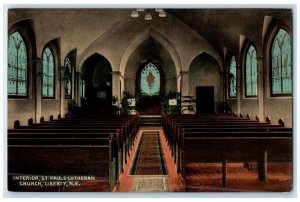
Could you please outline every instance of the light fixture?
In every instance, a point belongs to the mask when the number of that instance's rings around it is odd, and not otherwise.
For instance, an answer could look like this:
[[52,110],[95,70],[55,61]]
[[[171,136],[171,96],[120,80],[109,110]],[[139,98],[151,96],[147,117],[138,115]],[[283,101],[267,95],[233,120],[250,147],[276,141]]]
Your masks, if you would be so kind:
[[[139,8],[135,8],[137,9],[133,9],[131,13],[131,17],[135,18],[139,17],[139,12],[145,12],[145,18],[143,18],[147,21],[152,20],[152,16],[149,10],[150,9]],[[156,12],[158,12],[158,16],[161,17],[166,17],[166,12],[162,9],[160,8],[155,9]]]
[[164,10],[162,9],[159,13],[159,17],[166,17],[166,14]]
[[139,16],[137,9],[133,9],[133,11],[131,13],[131,17],[136,18]]
[[152,16],[151,16],[150,12],[146,11],[148,12],[145,14],[145,20],[152,20]]

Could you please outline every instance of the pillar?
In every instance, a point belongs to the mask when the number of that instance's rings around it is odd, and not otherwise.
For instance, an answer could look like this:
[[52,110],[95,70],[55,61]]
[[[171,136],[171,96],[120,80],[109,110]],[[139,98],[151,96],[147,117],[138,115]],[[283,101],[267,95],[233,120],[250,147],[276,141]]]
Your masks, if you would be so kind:
[[66,83],[64,79],[63,78],[64,74],[63,70],[64,71],[62,67],[61,69],[61,73],[60,71],[61,76],[60,83],[60,110],[61,118],[65,118],[65,114],[67,113],[67,104],[65,98],[65,87]]
[[121,77],[121,72],[119,71],[113,71],[112,74],[112,96],[117,96],[119,100],[117,103],[118,107],[119,106],[121,98],[121,85],[120,80],[122,76]]
[[35,87],[35,123],[40,123],[40,119],[42,115],[42,103],[41,105],[42,99],[42,60],[41,58],[37,58],[34,60],[33,61],[35,64],[36,71],[35,72],[36,76]]
[[226,96],[225,94],[227,85],[226,85],[225,81],[225,77],[226,73],[225,75],[224,71],[219,71],[218,74],[219,72],[220,84],[220,89],[219,87],[220,91],[219,93],[220,99],[223,103],[224,102],[226,101]]
[[[189,86],[188,71],[182,71],[181,74],[181,81],[180,86],[181,100],[183,96],[188,96],[189,94]],[[181,112],[184,113],[188,113],[188,111],[183,111],[185,112]],[[181,103],[182,105],[187,103]],[[181,107],[181,111],[183,108],[184,107]]]
[[237,76],[236,78],[237,82],[236,80],[237,87],[236,85],[237,95],[237,103],[236,114],[240,114],[241,112],[241,101],[243,96],[242,93],[242,78],[241,69],[241,65],[237,63],[236,68],[236,74]]
[[257,59],[257,90],[258,108],[258,114],[260,121],[263,121],[265,119],[264,106],[264,80],[263,76],[264,76],[263,72],[264,60],[263,61],[264,57],[262,56],[258,56]]

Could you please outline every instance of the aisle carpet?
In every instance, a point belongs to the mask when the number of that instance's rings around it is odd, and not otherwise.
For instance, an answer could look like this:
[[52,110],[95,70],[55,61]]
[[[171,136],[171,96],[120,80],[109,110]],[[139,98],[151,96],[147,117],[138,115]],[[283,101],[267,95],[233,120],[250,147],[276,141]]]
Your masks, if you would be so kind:
[[131,175],[166,175],[167,173],[163,155],[159,136],[159,132],[154,131],[156,132],[143,132],[141,138],[136,154],[131,171]]

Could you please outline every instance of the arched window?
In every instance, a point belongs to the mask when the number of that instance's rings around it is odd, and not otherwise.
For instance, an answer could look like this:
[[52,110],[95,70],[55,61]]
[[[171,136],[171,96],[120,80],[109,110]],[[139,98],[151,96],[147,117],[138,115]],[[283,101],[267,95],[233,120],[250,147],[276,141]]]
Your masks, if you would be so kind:
[[64,72],[65,86],[66,84],[65,89],[65,98],[67,99],[71,99],[72,97],[72,67],[71,62],[68,56],[67,58],[66,56],[65,61],[64,68]]
[[42,74],[42,96],[45,98],[54,98],[54,94],[55,84],[54,80],[55,76],[55,69],[54,58],[52,52],[49,47],[48,47],[44,49],[43,53]]
[[229,97],[231,97],[232,98],[237,96],[236,89],[236,60],[234,56],[231,59],[230,63],[229,72],[228,71],[229,75],[228,77],[229,79]]
[[253,45],[251,45],[248,50],[247,52],[246,59],[246,80],[245,78],[246,84],[246,96],[257,96],[257,56],[256,51]]
[[291,50],[291,45],[290,38],[288,33],[282,29],[280,29],[277,34],[273,41],[271,53],[272,65],[271,75],[272,81],[272,95],[291,93],[292,91],[292,70],[291,72],[292,67]]
[[15,96],[27,96],[27,52],[26,45],[22,37],[18,31],[16,31],[9,37],[8,46],[8,95]]
[[156,66],[154,64],[150,63],[148,63],[142,70],[141,72],[140,83],[141,92],[146,95],[151,95],[149,96],[155,95],[159,95],[160,93],[160,73]]

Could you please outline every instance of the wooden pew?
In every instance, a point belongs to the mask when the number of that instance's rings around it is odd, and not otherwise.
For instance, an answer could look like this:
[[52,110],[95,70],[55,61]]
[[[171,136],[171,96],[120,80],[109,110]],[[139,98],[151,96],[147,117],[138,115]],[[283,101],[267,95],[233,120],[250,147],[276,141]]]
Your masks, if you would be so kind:
[[[35,176],[39,175],[43,175],[47,176],[51,175],[55,176],[84,175],[95,176],[100,177],[101,181],[99,185],[103,190],[101,191],[112,191],[116,183],[116,173],[114,169],[116,163],[113,157],[113,135],[107,138],[88,138],[84,139],[80,138],[43,138],[45,139],[31,138],[22,139],[16,138],[8,138],[8,177],[9,185],[8,187],[10,191],[22,191],[22,187],[19,186],[17,181],[12,180],[14,176],[23,175]],[[47,187],[36,187],[32,189],[43,191],[60,191],[60,187],[51,188]]]
[[226,163],[237,162],[243,163],[252,162],[258,163],[258,179],[262,181],[267,181],[267,162],[292,162],[292,131],[279,132],[275,131],[269,132],[228,132],[227,134],[223,132],[217,132],[213,133],[209,132],[184,132],[179,143],[179,153],[178,168],[184,177],[185,173],[185,164],[194,162],[199,163],[222,163],[223,168],[222,171],[222,182],[223,186],[226,186]]

